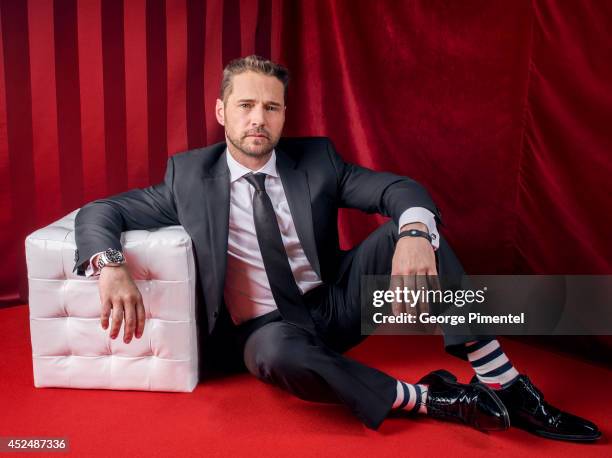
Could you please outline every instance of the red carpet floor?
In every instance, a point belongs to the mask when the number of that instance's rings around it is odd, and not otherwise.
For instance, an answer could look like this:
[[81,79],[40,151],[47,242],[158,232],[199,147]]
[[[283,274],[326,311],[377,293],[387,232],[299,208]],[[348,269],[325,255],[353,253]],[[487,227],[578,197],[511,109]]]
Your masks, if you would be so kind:
[[[368,430],[342,407],[309,403],[297,399],[246,374],[228,377],[199,385],[193,393],[158,393],[96,390],[38,389],[33,388],[28,311],[25,305],[0,310],[0,347],[3,351],[0,384],[0,436],[62,436],[70,439],[71,455],[88,457],[227,456],[344,456],[348,457],[425,456],[612,456],[612,370],[510,340],[503,340],[504,347],[518,368],[528,374],[555,404],[593,420],[602,428],[605,437],[598,444],[582,445],[545,440],[516,429],[501,433],[485,434],[460,425],[445,423],[421,417],[417,421],[401,418],[387,420],[377,432]],[[370,364],[408,381],[414,381],[430,370],[445,367],[467,382],[472,374],[469,365],[444,353],[440,337],[387,337],[380,336],[371,338],[350,353],[351,357]]]

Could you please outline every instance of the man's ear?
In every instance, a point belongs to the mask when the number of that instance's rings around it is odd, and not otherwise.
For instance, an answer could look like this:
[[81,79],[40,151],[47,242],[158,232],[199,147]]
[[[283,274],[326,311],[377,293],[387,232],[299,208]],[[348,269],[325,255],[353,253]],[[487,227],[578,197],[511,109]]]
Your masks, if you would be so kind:
[[217,98],[216,102],[215,113],[217,121],[221,126],[224,126],[224,104],[222,100]]

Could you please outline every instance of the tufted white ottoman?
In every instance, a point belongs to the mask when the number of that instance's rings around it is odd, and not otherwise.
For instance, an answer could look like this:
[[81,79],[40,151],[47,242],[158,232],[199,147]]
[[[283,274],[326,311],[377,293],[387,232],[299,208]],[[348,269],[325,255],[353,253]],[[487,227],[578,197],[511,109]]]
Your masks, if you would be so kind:
[[127,231],[122,234],[122,246],[132,275],[142,295],[146,313],[146,321],[143,336],[139,339],[133,338],[129,344],[123,343],[123,325],[117,339],[112,340],[100,324],[100,302],[96,278],[85,278],[72,273],[75,244],[73,228],[78,209],[63,218],[33,233],[26,238],[26,253],[29,283],[30,326],[33,357],[34,383],[36,387],[58,387],[166,391],[193,391],[198,381],[198,347],[195,311],[195,267],[190,237],[180,225],[152,230]]

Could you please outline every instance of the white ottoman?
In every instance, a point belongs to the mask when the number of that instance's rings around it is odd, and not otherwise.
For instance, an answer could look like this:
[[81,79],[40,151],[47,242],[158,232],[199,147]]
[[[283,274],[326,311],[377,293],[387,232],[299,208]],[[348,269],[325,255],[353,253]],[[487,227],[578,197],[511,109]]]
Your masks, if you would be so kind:
[[35,387],[56,387],[189,392],[194,389],[198,381],[198,347],[195,311],[195,287],[196,275],[191,239],[180,225],[152,230],[129,231],[122,234],[122,247],[133,277],[142,295],[146,313],[144,333],[140,339],[133,338],[129,344],[123,343],[123,325],[116,340],[109,339],[109,328],[105,332],[99,323],[101,308],[96,278],[85,278],[72,273],[75,246],[74,225],[77,210],[46,227],[36,231],[26,238],[26,254],[29,283],[30,324],[33,360],[34,381]]

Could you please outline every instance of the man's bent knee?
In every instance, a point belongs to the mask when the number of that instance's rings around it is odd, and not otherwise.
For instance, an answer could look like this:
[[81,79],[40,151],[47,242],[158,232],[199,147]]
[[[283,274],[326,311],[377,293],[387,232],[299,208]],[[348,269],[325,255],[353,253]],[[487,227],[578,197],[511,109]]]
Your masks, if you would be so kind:
[[301,336],[294,326],[283,322],[275,322],[267,325],[254,332],[247,340],[244,351],[244,361],[249,372],[261,379],[268,381],[276,374],[285,376],[302,371],[303,359],[300,355],[300,350],[306,346],[300,344],[300,340],[306,339],[306,336]]

